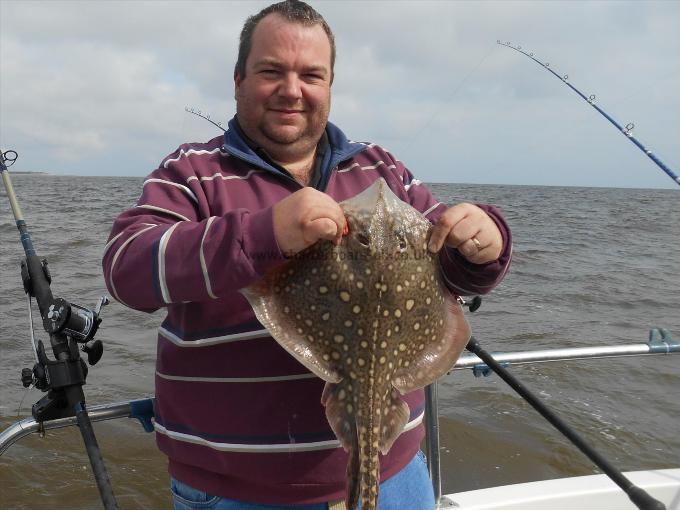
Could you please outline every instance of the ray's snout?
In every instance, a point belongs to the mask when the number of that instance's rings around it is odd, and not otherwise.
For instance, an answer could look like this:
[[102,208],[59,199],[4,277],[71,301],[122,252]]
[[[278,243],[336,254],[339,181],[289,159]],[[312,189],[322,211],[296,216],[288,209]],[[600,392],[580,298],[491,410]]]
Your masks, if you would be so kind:
[[349,234],[348,239],[354,246],[358,250],[374,254],[379,252],[392,256],[404,253],[408,248],[408,240],[402,220],[405,210],[412,209],[410,205],[401,200],[390,188],[383,178],[379,178],[370,186],[362,192],[351,199],[340,204],[344,211],[349,225]]

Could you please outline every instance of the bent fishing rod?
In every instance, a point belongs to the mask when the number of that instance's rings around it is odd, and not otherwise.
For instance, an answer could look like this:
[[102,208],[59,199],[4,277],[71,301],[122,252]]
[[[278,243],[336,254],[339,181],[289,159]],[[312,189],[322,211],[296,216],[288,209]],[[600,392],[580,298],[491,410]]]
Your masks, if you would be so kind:
[[680,185],[680,177],[645,146],[633,136],[632,132],[635,126],[632,122],[623,127],[595,103],[597,97],[593,94],[587,97],[578,89],[570,83],[568,75],[561,76],[551,68],[548,62],[542,62],[535,57],[533,52],[526,53],[521,46],[514,46],[509,42],[502,42],[497,39],[497,44],[510,48],[524,55],[532,60],[551,73],[581,97],[585,101],[603,116],[634,144],[673,180],[676,184]]
[[[80,356],[78,344],[82,344],[82,351],[86,353],[90,365],[96,364],[103,354],[102,341],[93,339],[99,327],[101,307],[108,303],[107,297],[102,297],[93,311],[53,295],[50,287],[52,280],[46,259],[42,259],[37,255],[29,232],[12,185],[8,169],[18,158],[16,151],[10,150],[4,152],[0,149],[0,172],[20,236],[25,255],[21,263],[21,276],[28,299],[29,323],[33,352],[36,362],[32,369],[26,368],[22,370],[21,379],[25,387],[34,386],[47,394],[32,406],[32,415],[38,423],[75,416],[81,433],[105,510],[114,510],[118,508],[111,485],[86,407],[83,389],[89,368]],[[31,297],[37,301],[44,329],[48,333],[55,360],[49,359],[42,340],[35,342],[31,306]]]
[[[665,505],[650,495],[643,489],[635,485],[617,468],[607,459],[586,441],[576,430],[571,427],[544,403],[520,381],[497,361],[494,356],[488,353],[473,336],[467,344],[466,349],[478,357],[545,419],[561,433],[597,466],[605,474],[624,491],[631,501],[641,510],[666,510]],[[459,297],[459,302],[473,313],[481,306],[481,296],[476,296],[468,302]],[[650,342],[653,340],[650,333]]]

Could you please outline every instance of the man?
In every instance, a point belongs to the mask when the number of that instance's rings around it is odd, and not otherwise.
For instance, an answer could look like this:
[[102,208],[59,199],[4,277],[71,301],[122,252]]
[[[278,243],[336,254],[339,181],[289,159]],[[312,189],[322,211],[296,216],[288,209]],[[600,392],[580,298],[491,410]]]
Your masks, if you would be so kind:
[[[511,234],[496,208],[463,203],[447,209],[390,153],[376,145],[351,142],[328,120],[335,49],[332,32],[321,16],[304,2],[290,1],[272,5],[246,21],[241,36],[238,61],[234,72],[236,112],[225,135],[203,144],[186,144],[165,159],[145,182],[138,205],[117,217],[102,260],[108,288],[115,298],[133,308],[148,311],[166,307],[167,317],[159,329],[156,380],[156,427],[158,447],[168,456],[175,508],[223,508],[236,509],[283,508],[322,509],[344,498],[346,455],[331,432],[320,402],[323,383],[300,365],[267,334],[238,290],[256,282],[266,271],[319,240],[341,243],[346,221],[338,202],[357,194],[381,176],[396,194],[436,223],[428,247],[439,254],[444,276],[454,294],[485,294],[501,280],[510,262]],[[412,411],[409,423],[382,461],[380,508],[430,509],[434,506],[431,486],[418,447],[422,437],[423,390],[403,396]]]

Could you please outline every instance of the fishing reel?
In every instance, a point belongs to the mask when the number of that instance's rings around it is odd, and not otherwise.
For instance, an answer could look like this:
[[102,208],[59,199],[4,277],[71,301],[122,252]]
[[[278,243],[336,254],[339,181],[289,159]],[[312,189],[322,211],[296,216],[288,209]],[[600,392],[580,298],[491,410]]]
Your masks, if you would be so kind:
[[[64,386],[66,381],[84,381],[89,370],[77,352],[77,344],[82,344],[81,351],[87,354],[87,361],[90,366],[94,366],[101,358],[103,354],[103,342],[93,339],[102,320],[100,316],[102,307],[109,303],[108,297],[102,296],[94,309],[89,309],[57,297],[50,306],[43,320],[44,327],[51,335],[64,336],[68,345],[69,361],[80,360],[75,365],[71,362],[71,367],[66,369],[57,369],[57,365],[63,365],[64,361],[50,361],[47,357],[43,342],[39,340],[35,348],[37,362],[32,369],[26,368],[22,370],[22,383],[25,388],[33,384],[42,391],[46,391],[53,387]],[[34,336],[32,319],[30,325],[32,339]],[[61,381],[55,379],[66,379]]]
[[[88,363],[93,366],[100,360],[103,350],[102,343],[99,339],[91,341],[96,333],[101,322],[100,316],[102,307],[109,303],[108,297],[102,296],[93,310],[67,301],[61,298],[51,298],[48,308],[43,311],[43,324],[45,331],[51,334],[63,334],[77,342],[84,344],[82,350],[88,354]],[[21,262],[21,273],[24,290],[30,297],[35,295],[26,258]],[[46,258],[40,261],[40,268],[48,284],[51,284],[51,276]]]
[[[65,392],[74,387],[82,387],[88,375],[88,365],[94,365],[101,359],[103,352],[102,341],[93,339],[101,321],[101,308],[108,303],[108,298],[102,297],[93,310],[56,298],[49,306],[43,318],[43,325],[50,335],[50,340],[56,359],[52,360],[48,358],[43,341],[39,340],[33,343],[36,362],[32,368],[24,368],[21,373],[21,380],[24,387],[34,386],[47,394],[33,405],[32,412],[35,419],[40,422],[72,415],[71,411],[66,404],[68,400]],[[80,350],[87,354],[87,365],[80,355],[78,347],[82,343]],[[32,317],[30,322],[31,338],[34,338]],[[30,310],[30,293],[29,296],[29,316],[32,316]]]
[[478,295],[472,298],[469,302],[460,296],[457,297],[457,300],[460,305],[464,307],[467,307],[470,313],[474,313],[476,311],[481,307],[482,301],[482,297]]
[[[55,360],[48,359],[43,342],[39,340],[36,344],[33,340],[36,362],[32,368],[23,368],[21,375],[22,384],[25,388],[32,385],[44,392],[84,384],[88,373],[88,367],[78,353],[78,344],[82,344],[81,350],[87,354],[88,365],[94,366],[103,356],[103,343],[99,340],[93,340],[101,321],[101,308],[109,303],[108,298],[102,296],[93,310],[63,299],[50,297],[48,301],[42,303],[41,312],[44,330],[49,334],[53,348],[57,344],[61,344],[60,349],[61,355]],[[51,284],[51,276],[46,259],[30,261],[28,257],[21,262],[21,273],[24,289],[28,295],[31,338],[34,339],[33,323],[31,308],[31,297],[36,295],[28,264],[32,263],[34,267],[33,275],[38,271],[38,279],[44,278],[47,285]],[[33,411],[34,416],[49,419],[56,416],[58,405],[54,403],[61,399],[45,398],[35,405]]]

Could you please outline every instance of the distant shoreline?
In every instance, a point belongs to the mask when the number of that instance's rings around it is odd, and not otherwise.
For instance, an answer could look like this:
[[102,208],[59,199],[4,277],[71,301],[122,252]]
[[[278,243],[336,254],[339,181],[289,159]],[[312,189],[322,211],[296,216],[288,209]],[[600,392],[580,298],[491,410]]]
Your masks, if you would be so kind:
[[[610,189],[633,190],[648,190],[652,191],[661,190],[677,190],[676,186],[650,187],[630,187],[608,186],[601,185],[595,186],[591,185],[565,184],[549,184],[501,183],[477,183],[455,182],[439,182],[423,181],[426,185],[431,186],[448,185],[489,187],[498,187],[496,186],[521,188],[528,187],[553,188],[586,189]],[[94,175],[53,173],[42,171],[11,171],[10,175],[46,175],[51,177],[106,178],[137,179],[143,180],[146,176],[138,175]]]

